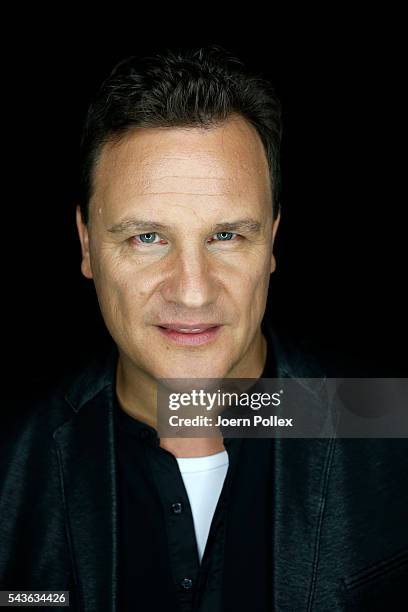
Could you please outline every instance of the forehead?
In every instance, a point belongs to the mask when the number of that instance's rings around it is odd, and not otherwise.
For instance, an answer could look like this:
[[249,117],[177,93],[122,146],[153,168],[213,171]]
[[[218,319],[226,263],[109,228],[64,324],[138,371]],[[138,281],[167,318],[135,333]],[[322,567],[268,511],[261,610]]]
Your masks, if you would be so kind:
[[109,216],[125,213],[130,204],[144,205],[166,207],[177,202],[184,206],[188,201],[190,206],[212,207],[224,201],[244,202],[271,205],[271,194],[269,169],[263,145],[254,127],[241,117],[234,116],[218,126],[209,128],[138,128],[128,132],[118,141],[105,144],[95,165],[93,178],[94,186],[93,197]]

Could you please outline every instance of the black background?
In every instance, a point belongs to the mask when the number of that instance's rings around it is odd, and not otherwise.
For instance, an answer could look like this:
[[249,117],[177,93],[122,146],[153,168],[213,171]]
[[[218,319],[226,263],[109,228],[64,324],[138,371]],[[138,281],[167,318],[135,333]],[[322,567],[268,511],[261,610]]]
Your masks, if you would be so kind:
[[202,5],[196,15],[183,14],[184,22],[157,9],[155,17],[138,16],[119,11],[102,25],[95,15],[85,26],[80,15],[71,20],[65,15],[25,15],[24,22],[9,24],[13,35],[3,56],[3,169],[3,247],[4,355],[15,387],[59,375],[107,340],[92,284],[80,275],[80,251],[74,220],[79,139],[82,120],[93,92],[115,63],[126,56],[178,46],[195,47],[212,42],[221,44],[242,58],[250,67],[271,79],[282,102],[284,113],[282,218],[276,241],[277,269],[272,278],[268,315],[291,333],[312,343],[316,350],[329,351],[361,364],[361,375],[406,376],[406,307],[404,300],[406,261],[405,189],[401,187],[404,141],[401,133],[400,96],[404,80],[402,44],[398,29],[398,16],[339,14],[294,15],[283,23],[279,17],[249,14],[237,25],[233,14],[221,24],[214,14],[204,22],[201,14],[210,10]]

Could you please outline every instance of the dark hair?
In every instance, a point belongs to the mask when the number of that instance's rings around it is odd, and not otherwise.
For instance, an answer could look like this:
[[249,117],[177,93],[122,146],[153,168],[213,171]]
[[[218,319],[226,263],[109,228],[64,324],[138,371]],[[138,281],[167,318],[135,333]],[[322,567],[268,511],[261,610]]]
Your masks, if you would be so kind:
[[273,215],[277,215],[280,208],[281,177],[280,173],[281,107],[271,83],[259,75],[248,72],[242,61],[218,45],[212,44],[195,50],[179,51],[168,50],[145,57],[132,56],[119,62],[102,84],[87,112],[83,127],[80,155],[80,202],[83,220],[88,223],[88,205],[93,191],[92,172],[102,147],[108,142],[118,140],[133,127],[198,127],[211,128],[224,121],[233,114],[240,114],[255,127],[264,146],[270,170],[273,199]]

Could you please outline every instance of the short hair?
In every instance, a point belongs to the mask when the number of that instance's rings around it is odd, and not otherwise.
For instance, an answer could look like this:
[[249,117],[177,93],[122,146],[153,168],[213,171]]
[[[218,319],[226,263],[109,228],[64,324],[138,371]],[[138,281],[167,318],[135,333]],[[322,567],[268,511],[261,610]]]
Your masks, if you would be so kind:
[[175,127],[215,127],[233,115],[239,114],[247,120],[257,131],[263,144],[270,171],[273,214],[275,218],[280,210],[281,177],[280,166],[280,149],[282,130],[280,102],[271,83],[260,74],[250,72],[243,62],[220,45],[212,44],[195,49],[173,51],[168,49],[145,57],[132,56],[120,61],[102,83],[87,111],[83,125],[80,147],[79,198],[83,221],[88,224],[89,214],[89,202],[93,193],[93,170],[102,148],[106,143],[118,141],[134,128]]

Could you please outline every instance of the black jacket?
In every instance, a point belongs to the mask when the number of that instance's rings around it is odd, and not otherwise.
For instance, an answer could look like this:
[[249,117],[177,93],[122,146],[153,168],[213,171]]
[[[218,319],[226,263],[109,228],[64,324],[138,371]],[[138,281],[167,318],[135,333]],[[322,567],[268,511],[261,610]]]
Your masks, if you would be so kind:
[[[71,610],[87,612],[117,612],[117,492],[113,419],[112,411],[117,353],[114,349],[93,363],[70,383],[59,387],[37,402],[20,408],[1,432],[0,460],[0,588],[12,590],[70,590]],[[316,439],[278,439],[274,440],[273,516],[273,568],[270,578],[273,590],[274,610],[279,612],[408,610],[408,441],[404,439]],[[269,350],[273,350],[278,376],[322,376],[320,367],[292,345],[287,345],[273,330],[269,330]]]

